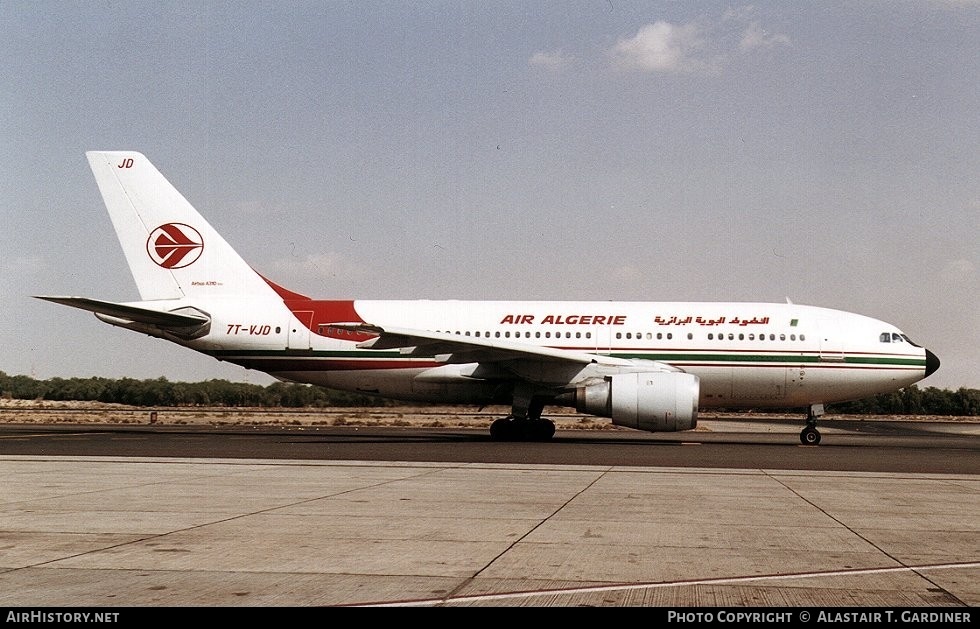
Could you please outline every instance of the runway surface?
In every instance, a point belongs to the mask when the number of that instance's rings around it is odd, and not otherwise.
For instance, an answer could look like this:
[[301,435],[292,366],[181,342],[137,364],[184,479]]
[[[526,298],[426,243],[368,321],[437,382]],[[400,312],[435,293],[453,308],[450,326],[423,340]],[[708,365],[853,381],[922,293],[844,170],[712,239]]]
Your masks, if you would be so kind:
[[99,456],[201,457],[318,460],[351,460],[649,466],[933,473],[980,473],[980,423],[873,421],[835,421],[821,428],[825,438],[819,447],[801,445],[798,438],[799,424],[782,420],[757,419],[750,421],[702,421],[703,430],[673,433],[651,433],[636,431],[559,430],[551,443],[491,443],[486,428],[433,428],[378,426],[344,427],[238,425],[219,427],[204,425],[0,425],[0,453]]
[[980,604],[980,435],[977,424],[926,424],[825,425],[821,447],[799,445],[799,425],[727,422],[702,432],[662,434],[560,430],[555,444],[490,443],[483,431],[459,429],[379,428],[264,429],[151,426],[0,426],[0,606],[517,606],[824,607],[847,606],[944,607]]

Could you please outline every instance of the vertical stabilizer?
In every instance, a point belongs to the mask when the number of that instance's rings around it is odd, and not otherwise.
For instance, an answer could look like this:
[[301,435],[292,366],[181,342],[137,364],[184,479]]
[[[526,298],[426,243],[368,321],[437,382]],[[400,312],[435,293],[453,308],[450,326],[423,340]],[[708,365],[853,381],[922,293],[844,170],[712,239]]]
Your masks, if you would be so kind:
[[176,299],[184,297],[245,295],[275,297],[275,293],[265,280],[254,271],[150,162],[143,154],[131,151],[92,151],[86,153],[142,300]]

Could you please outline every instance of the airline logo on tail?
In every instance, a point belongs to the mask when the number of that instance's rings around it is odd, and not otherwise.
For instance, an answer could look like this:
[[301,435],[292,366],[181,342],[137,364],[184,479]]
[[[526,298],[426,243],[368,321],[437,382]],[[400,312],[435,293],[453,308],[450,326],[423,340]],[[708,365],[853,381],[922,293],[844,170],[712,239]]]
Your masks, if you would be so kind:
[[181,269],[189,266],[198,260],[203,252],[203,238],[197,230],[189,225],[181,223],[168,223],[158,227],[151,232],[147,241],[147,251],[150,258],[158,265],[166,269]]

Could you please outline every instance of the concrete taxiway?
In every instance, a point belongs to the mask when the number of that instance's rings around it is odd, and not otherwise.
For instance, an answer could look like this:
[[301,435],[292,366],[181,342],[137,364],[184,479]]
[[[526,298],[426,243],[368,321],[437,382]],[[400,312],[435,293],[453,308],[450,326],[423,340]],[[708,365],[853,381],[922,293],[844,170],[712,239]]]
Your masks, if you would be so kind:
[[0,455],[0,606],[329,606],[358,605],[489,606],[916,606],[974,606],[980,604],[980,476],[968,474],[917,474],[515,464]]

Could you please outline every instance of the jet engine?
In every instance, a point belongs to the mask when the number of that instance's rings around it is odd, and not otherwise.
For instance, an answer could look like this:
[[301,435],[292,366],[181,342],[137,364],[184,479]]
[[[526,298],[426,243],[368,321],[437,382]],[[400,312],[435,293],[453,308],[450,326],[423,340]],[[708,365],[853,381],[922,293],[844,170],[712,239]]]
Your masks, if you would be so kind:
[[574,393],[575,407],[580,412],[611,418],[613,423],[620,426],[652,432],[666,432],[690,430],[696,427],[699,395],[699,379],[691,374],[679,372],[642,372],[618,374],[607,376],[602,381],[578,387]]

